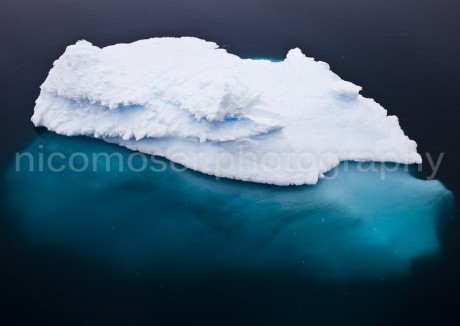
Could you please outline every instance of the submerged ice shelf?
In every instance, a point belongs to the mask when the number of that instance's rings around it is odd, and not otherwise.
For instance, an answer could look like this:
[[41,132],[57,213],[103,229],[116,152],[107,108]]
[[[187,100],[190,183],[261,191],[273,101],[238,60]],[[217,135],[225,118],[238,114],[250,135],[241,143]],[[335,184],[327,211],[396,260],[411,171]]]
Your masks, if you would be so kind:
[[[23,151],[28,155],[12,163],[5,178],[6,202],[15,217],[12,221],[30,240],[34,248],[59,248],[60,252],[129,270],[151,272],[169,276],[176,274],[183,280],[223,270],[238,272],[254,271],[271,273],[278,269],[304,277],[338,279],[358,277],[379,278],[407,274],[415,260],[422,257],[436,257],[439,252],[438,234],[452,213],[453,196],[438,180],[427,181],[416,179],[401,166],[390,166],[383,181],[380,163],[375,163],[376,169],[360,169],[356,162],[344,162],[327,174],[328,180],[321,180],[316,186],[280,187],[226,180],[221,180],[188,170],[175,172],[167,160],[150,161],[143,172],[136,172],[125,168],[130,156],[135,158],[133,165],[141,167],[141,159],[128,150],[96,140],[82,137],[65,137],[46,131]],[[69,159],[75,152],[86,156],[89,168],[79,172],[69,167]],[[46,162],[57,153],[62,154],[53,158],[55,168],[63,168],[59,173],[48,169]],[[40,156],[45,163],[43,172],[38,172]],[[31,158],[35,158],[34,171],[30,170]],[[125,169],[120,173],[120,162],[124,162]],[[121,154],[121,160],[112,154]],[[74,164],[83,166],[83,160]]]
[[387,116],[387,111],[374,101],[359,95],[360,87],[341,79],[330,70],[327,64],[305,56],[299,49],[291,49],[283,61],[242,59],[221,49],[214,43],[190,37],[177,38],[157,38],[99,48],[86,41],[80,41],[66,49],[65,53],[56,61],[41,89],[32,120],[36,126],[43,126],[57,133],[70,136],[83,135],[102,139],[135,150],[164,157],[206,174],[246,181],[283,185],[315,184],[323,175],[344,160],[396,162],[408,164],[422,162],[415,143],[403,133],[395,116]]

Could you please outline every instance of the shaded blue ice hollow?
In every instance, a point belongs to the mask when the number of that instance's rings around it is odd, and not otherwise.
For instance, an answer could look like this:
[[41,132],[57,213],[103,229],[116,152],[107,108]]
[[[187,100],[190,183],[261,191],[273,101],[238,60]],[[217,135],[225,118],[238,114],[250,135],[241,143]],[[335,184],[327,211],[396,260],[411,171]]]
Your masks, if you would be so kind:
[[[80,137],[66,137],[44,132],[22,152],[32,153],[35,172],[29,172],[29,157],[22,157],[19,166],[12,162],[6,176],[7,203],[18,225],[33,245],[57,247],[77,255],[86,260],[93,260],[125,269],[145,270],[161,274],[187,271],[190,275],[206,273],[224,269],[240,272],[261,272],[285,270],[308,277],[334,279],[361,277],[378,278],[404,275],[410,270],[411,262],[419,257],[438,255],[439,245],[436,230],[437,225],[449,217],[453,209],[453,196],[440,182],[419,180],[405,170],[405,166],[391,166],[393,173],[385,169],[385,179],[380,178],[385,165],[374,163],[375,172],[367,166],[349,162],[343,163],[327,175],[336,175],[313,186],[281,187],[219,179],[189,170],[178,173],[170,161],[157,158],[155,162],[150,161],[143,172],[129,171],[126,166],[130,156],[133,166],[140,167],[142,162],[141,156],[123,148],[92,139]],[[90,168],[82,172],[72,172],[68,166],[70,156],[75,152],[85,153],[91,168],[96,161],[97,173]],[[43,172],[38,172],[38,160],[41,154],[45,162],[50,155],[57,152],[62,153],[66,159],[56,158],[55,162],[68,165],[62,172],[51,172],[45,164]],[[106,159],[100,155],[95,161],[93,155],[120,153],[125,170],[120,172],[117,158],[110,161],[111,172],[105,171]],[[150,168],[160,169],[166,165],[164,172],[153,172]]]

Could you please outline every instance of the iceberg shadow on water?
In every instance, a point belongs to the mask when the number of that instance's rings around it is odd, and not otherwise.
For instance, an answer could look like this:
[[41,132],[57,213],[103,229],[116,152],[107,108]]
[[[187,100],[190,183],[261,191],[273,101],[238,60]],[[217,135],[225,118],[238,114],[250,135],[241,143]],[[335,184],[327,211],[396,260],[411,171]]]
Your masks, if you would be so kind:
[[[351,162],[343,162],[316,186],[278,187],[216,178],[189,170],[178,172],[179,166],[158,157],[147,162],[143,171],[139,171],[144,162],[141,155],[102,141],[79,137],[66,137],[44,132],[21,153],[30,153],[12,161],[6,176],[7,205],[20,231],[25,234],[33,245],[45,248],[57,248],[76,255],[87,261],[96,261],[117,268],[169,275],[203,275],[223,270],[261,273],[282,270],[313,278],[340,279],[359,277],[377,278],[406,275],[409,271],[413,260],[425,256],[435,256],[440,252],[436,226],[449,217],[453,208],[453,196],[438,180],[426,181],[415,178],[403,165],[387,169],[381,164],[363,165]],[[53,162],[64,169],[52,172],[45,163],[40,173],[39,159],[46,163],[54,152]],[[120,171],[120,164],[128,162],[139,169]],[[80,172],[72,171],[68,164],[73,153],[74,167],[80,167]],[[118,154],[121,161],[112,157],[107,171],[107,155]]]

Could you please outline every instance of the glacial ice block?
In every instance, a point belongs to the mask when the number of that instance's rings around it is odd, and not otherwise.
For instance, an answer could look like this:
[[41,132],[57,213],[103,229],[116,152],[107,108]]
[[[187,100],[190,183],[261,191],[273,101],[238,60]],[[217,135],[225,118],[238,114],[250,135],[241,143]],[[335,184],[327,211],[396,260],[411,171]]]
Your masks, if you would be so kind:
[[99,48],[86,41],[80,41],[68,47],[65,52],[55,63],[41,89],[32,118],[33,123],[60,134],[71,136],[82,135],[98,138],[138,151],[165,157],[190,168],[207,174],[246,181],[283,185],[315,184],[323,174],[345,160],[394,162],[408,164],[421,162],[416,143],[408,138],[401,129],[396,116],[387,116],[386,110],[373,100],[359,95],[360,87],[343,80],[331,71],[326,63],[307,57],[298,49],[291,49],[283,61],[243,59],[228,53],[214,43],[190,37],[176,38],[156,38]]

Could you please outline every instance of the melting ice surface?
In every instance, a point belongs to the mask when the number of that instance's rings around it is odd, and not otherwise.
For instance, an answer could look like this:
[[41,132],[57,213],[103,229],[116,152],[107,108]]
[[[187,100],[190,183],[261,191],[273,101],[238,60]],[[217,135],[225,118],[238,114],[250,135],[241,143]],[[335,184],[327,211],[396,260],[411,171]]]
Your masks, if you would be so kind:
[[416,143],[408,138],[401,129],[396,116],[387,116],[387,111],[374,101],[360,95],[360,87],[343,80],[332,72],[327,64],[305,56],[299,49],[291,49],[283,61],[242,59],[221,49],[214,43],[190,37],[178,38],[157,38],[99,48],[83,40],[67,48],[65,52],[55,63],[41,89],[32,120],[36,126],[43,126],[62,135],[83,135],[102,139],[139,151],[164,157],[206,174],[246,181],[283,185],[315,184],[323,175],[344,160],[410,163],[421,163],[421,158],[416,149]]
[[[333,279],[356,277],[378,278],[406,274],[415,258],[438,254],[437,226],[450,215],[453,203],[452,194],[438,181],[425,181],[415,178],[401,166],[395,170],[394,166],[375,163],[376,171],[369,170],[370,165],[344,162],[327,174],[328,180],[321,180],[316,186],[281,187],[213,178],[190,170],[177,173],[167,160],[149,161],[143,172],[130,171],[125,167],[131,156],[133,166],[142,167],[142,159],[128,150],[94,139],[79,137],[64,137],[46,131],[24,151],[32,154],[35,172],[29,172],[31,162],[27,156],[21,157],[19,167],[12,163],[6,177],[7,202],[23,232],[37,245],[47,245],[100,262],[136,270],[149,270],[170,275],[176,273],[186,278],[190,274],[206,275],[214,271],[265,272],[280,269],[306,276]],[[70,155],[77,153],[82,160],[75,160],[76,168],[84,165],[81,152],[87,154],[89,167],[96,166],[96,173],[90,167],[82,172],[72,172],[69,167]],[[124,172],[119,172],[120,160],[112,158],[110,164],[111,172],[106,172],[106,158],[93,155],[121,153]],[[46,162],[52,153],[64,154],[53,158],[54,167],[66,167],[60,172],[50,172]],[[44,162],[44,172],[38,172],[40,156]],[[163,172],[152,172],[165,168]]]

